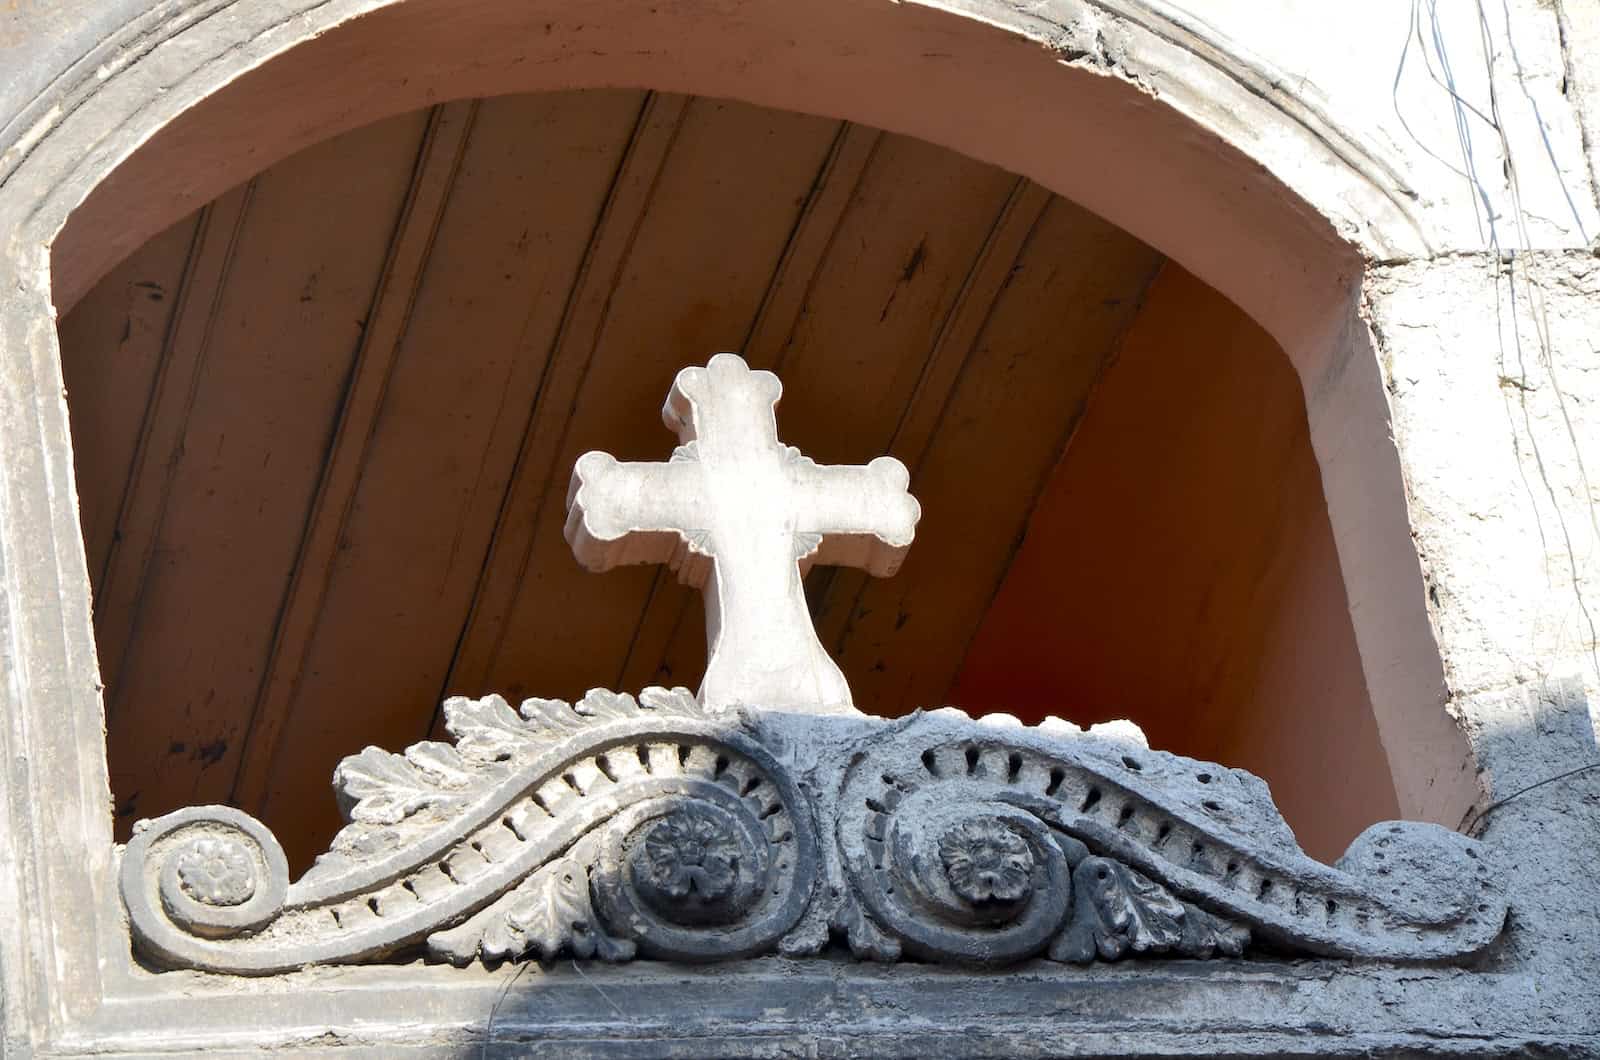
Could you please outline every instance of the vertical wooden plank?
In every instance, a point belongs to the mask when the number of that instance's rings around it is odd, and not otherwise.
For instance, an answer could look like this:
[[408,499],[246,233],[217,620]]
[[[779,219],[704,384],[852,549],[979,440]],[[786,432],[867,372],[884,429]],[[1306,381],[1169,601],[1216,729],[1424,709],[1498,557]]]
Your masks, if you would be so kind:
[[346,524],[365,466],[372,434],[393,372],[401,335],[410,316],[420,280],[472,126],[478,104],[470,100],[437,107],[430,114],[410,188],[355,357],[353,372],[300,548],[292,566],[289,589],[244,738],[240,768],[232,793],[233,804],[259,809],[278,741],[323,604],[337,554],[349,547]]
[[[898,425],[932,362],[942,364],[940,335],[950,327],[951,318],[1018,183],[1016,176],[908,137],[885,135],[860,182],[777,362],[785,387],[778,418],[782,438],[822,462],[860,463],[891,450]],[[696,683],[703,671],[705,656],[702,603],[675,585],[656,594],[680,602],[668,641],[635,653],[640,660],[628,676],[638,683],[671,682]],[[829,577],[827,568],[813,572],[812,579]]]
[[304,784],[304,775],[326,776],[341,757],[369,744],[402,747],[427,731],[461,630],[582,256],[641,110],[643,93],[614,91],[516,96],[482,102],[404,332],[399,336],[393,372],[360,457],[360,475],[326,554],[325,592],[306,612],[303,661],[278,674],[285,733],[260,791],[241,791],[241,803],[294,826],[281,837],[293,864],[306,863],[338,825],[334,802],[326,786]]
[[425,116],[411,115],[362,129],[299,154],[257,178],[251,205],[239,228],[233,262],[220,289],[181,423],[156,425],[165,444],[152,447],[148,464],[159,469],[165,502],[140,532],[151,544],[134,607],[127,663],[109,689],[111,772],[122,821],[192,803],[223,801],[231,790],[243,735],[361,335],[416,158]]
[[846,122],[840,129],[805,204],[741,350],[752,367],[773,368],[790,341],[846,213],[857,198],[858,188],[886,135],[879,130]]
[[68,392],[81,523],[89,569],[98,591],[144,422],[164,355],[168,350],[177,308],[182,303],[182,287],[202,224],[201,211],[160,234],[114,269],[59,322],[59,333],[63,372]]
[[172,477],[214,327],[228,270],[232,267],[241,230],[253,196],[254,181],[225,194],[207,206],[201,215],[170,335],[156,371],[126,483],[118,503],[115,526],[107,547],[94,605],[94,619],[101,677],[109,689],[119,685],[123,660],[130,646],[138,601],[151,563],[155,540],[171,491]]
[[[741,351],[754,367],[769,368],[775,364],[788,343],[845,214],[884,134],[878,130],[846,123],[840,129],[788,243]],[[687,639],[687,650],[677,662],[686,676],[697,666],[695,645],[699,645],[698,665],[704,667],[704,638],[695,638],[685,627],[700,616],[697,593],[682,586],[673,572],[658,567],[614,688],[638,689],[652,683],[673,683],[666,655],[668,645],[681,636]]]
[[[524,550],[516,601],[501,621],[475,621],[450,687],[461,692],[497,687],[516,697],[525,689],[547,695],[573,696],[616,677],[655,572],[634,567],[599,576],[581,571],[562,537],[566,488],[573,461],[586,449],[606,448],[624,459],[660,459],[673,442],[658,417],[662,397],[679,368],[744,341],[811,187],[836,135],[837,122],[721,101],[695,100],[689,110],[628,254],[613,272],[607,310],[589,341],[588,370],[574,400],[558,405],[541,402],[539,420],[554,414],[564,420],[557,445],[541,448],[521,473],[536,475],[544,483]],[[487,584],[506,576],[491,564]]]
[[920,467],[949,400],[970,353],[988,322],[999,295],[1010,281],[1020,255],[1054,197],[1032,181],[1019,178],[1008,197],[930,353],[890,443],[890,452],[912,468]]
[[[516,605],[547,495],[559,476],[555,455],[564,440],[568,416],[587,377],[597,340],[622,270],[652,202],[654,191],[690,103],[687,97],[653,92],[645,101],[587,246],[555,337],[486,558],[443,690],[476,695],[488,690],[489,672],[499,651],[509,617]],[[432,730],[442,735],[442,716],[436,712]]]
[[860,579],[843,623],[824,615],[823,626],[840,630],[831,643],[850,679],[858,706],[889,715],[939,703],[950,687],[970,641],[1005,574],[1041,488],[1065,448],[1100,371],[1137,308],[1140,295],[1160,265],[1158,254],[1123,232],[1060,198],[1053,200],[1027,242],[955,384],[911,484],[925,512],[917,541],[899,575],[886,580]]
[[888,134],[880,146],[842,223],[804,311],[776,366],[786,382],[780,412],[784,438],[822,463],[854,463],[884,453],[946,320],[1017,179],[1000,169],[914,139]]
[[[914,472],[920,468],[961,373],[1002,292],[1009,283],[1022,250],[1053,198],[1048,191],[1020,177],[1014,184],[924,364],[922,373],[895,429],[888,450]],[[808,598],[823,644],[836,643],[850,614],[850,607],[869,577],[858,571],[829,567],[812,570],[807,580]]]

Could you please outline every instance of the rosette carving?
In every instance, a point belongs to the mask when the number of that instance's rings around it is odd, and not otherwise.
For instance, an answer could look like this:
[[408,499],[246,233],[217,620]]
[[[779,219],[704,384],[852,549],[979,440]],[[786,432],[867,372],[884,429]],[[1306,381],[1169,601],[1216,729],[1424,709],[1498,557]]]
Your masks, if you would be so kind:
[[142,822],[126,850],[121,880],[122,896],[141,939],[152,955],[171,963],[188,963],[193,940],[227,939],[253,931],[277,917],[284,907],[288,888],[287,864],[279,844],[263,825],[241,812],[224,806],[182,810],[154,822]]
[[943,711],[897,720],[704,711],[686,691],[652,689],[637,698],[595,691],[578,703],[455,699],[444,706],[455,744],[422,743],[399,755],[368,747],[336,770],[335,790],[349,823],[310,871],[291,885],[278,844],[263,825],[233,808],[199,807],[140,824],[122,859],[121,888],[137,949],[154,964],[247,974],[419,955],[459,963],[557,957],[706,961],[780,952],[797,957],[819,952],[840,935],[858,957],[999,965],[1038,956],[1078,963],[1135,956],[1238,957],[1255,941],[1287,952],[1396,961],[1447,961],[1473,954],[1497,938],[1507,901],[1479,843],[1433,826],[1392,822],[1369,829],[1333,867],[1300,852],[1260,780],[1238,771],[1148,750],[1128,727],[1087,732],[1054,723],[1035,729]]
[[668,919],[686,922],[725,919],[727,910],[740,904],[732,900],[735,890],[749,892],[751,875],[740,871],[740,862],[754,860],[754,851],[744,847],[735,829],[701,809],[673,808],[649,824],[633,847],[627,875],[638,893]]
[[999,964],[1023,958],[1042,950],[1061,927],[1070,895],[1072,871],[1062,848],[1045,822],[1019,808],[987,798],[989,792],[970,787],[959,790],[909,790],[887,783],[869,805],[860,838],[863,857],[851,857],[853,844],[846,841],[845,854],[854,887],[868,914],[917,956]]
[[177,880],[177,890],[200,904],[220,907],[236,907],[245,904],[255,893],[259,871],[257,861],[249,847],[231,836],[225,834],[201,837],[190,840],[173,857],[172,862]]
[[[1002,718],[978,724],[952,710],[919,717],[863,744],[845,778],[835,820],[840,862],[849,885],[830,918],[859,954],[892,960],[902,948],[925,958],[998,963],[1041,954],[1062,961],[1116,960],[1127,955],[1238,956],[1254,938],[1291,952],[1405,961],[1449,960],[1479,951],[1499,934],[1507,914],[1504,893],[1474,841],[1430,824],[1392,823],[1369,828],[1334,867],[1301,853],[1259,779],[1238,771],[1152,751],[1123,730],[1088,734],[1059,722],[1029,731]],[[1396,886],[1397,861],[1404,864],[1405,884]]]
[[[686,798],[653,800],[633,806],[607,828],[594,878],[595,896],[608,921],[621,925],[645,955],[671,960],[704,960],[756,954],[770,949],[798,920],[805,907],[794,896],[809,897],[813,880],[796,876],[801,864],[768,840],[763,822],[728,792],[701,786]],[[814,873],[814,862],[803,867]]]
[[939,838],[938,851],[947,883],[955,894],[974,908],[1011,905],[1023,900],[1032,892],[1034,859],[1028,844],[1012,830],[995,819],[969,819],[951,827]]
[[571,954],[624,960],[637,952],[684,961],[760,952],[775,945],[803,914],[816,878],[817,845],[809,811],[786,771],[731,715],[707,716],[686,691],[653,689],[638,698],[596,691],[576,705],[532,699],[515,712],[499,698],[449,701],[444,708],[456,745],[425,743],[397,756],[372,747],[346,760],[335,773],[335,791],[350,822],[307,875],[289,886],[281,852],[264,826],[236,810],[213,807],[186,810],[145,825],[123,856],[122,888],[136,942],[158,964],[261,975],[309,964],[374,960],[416,948],[453,961]]

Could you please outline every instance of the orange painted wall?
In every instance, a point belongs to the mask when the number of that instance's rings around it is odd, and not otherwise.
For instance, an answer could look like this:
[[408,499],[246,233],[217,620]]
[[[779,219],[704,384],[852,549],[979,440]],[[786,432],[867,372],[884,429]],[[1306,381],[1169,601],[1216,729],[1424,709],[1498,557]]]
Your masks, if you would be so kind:
[[1128,716],[1143,726],[1153,746],[1248,769],[1266,779],[1308,853],[1331,860],[1365,824],[1397,815],[1397,803],[1363,679],[1298,381],[1281,349],[1253,321],[1212,289],[1170,263],[1157,278],[1042,498],[1004,584],[971,645],[949,699],[969,711],[1008,711],[1031,721],[1053,713],[1082,724]]

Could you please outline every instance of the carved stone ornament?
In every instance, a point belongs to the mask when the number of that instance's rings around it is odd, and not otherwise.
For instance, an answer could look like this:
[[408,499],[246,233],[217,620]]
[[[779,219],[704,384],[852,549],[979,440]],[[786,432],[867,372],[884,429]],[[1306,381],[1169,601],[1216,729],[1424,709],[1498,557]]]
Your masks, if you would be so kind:
[[[797,594],[801,562],[819,556],[885,573],[908,544],[916,513],[900,467],[822,468],[777,445],[772,415],[777,379],[722,354],[705,369],[686,369],[668,401],[667,422],[721,455],[701,462],[692,481],[658,480],[651,467],[583,457],[575,477],[568,536],[594,563],[710,560],[714,695],[653,687],[636,697],[595,689],[578,702],[450,698],[443,709],[454,743],[420,742],[399,755],[370,747],[340,763],[333,784],[348,824],[306,874],[291,884],[280,846],[263,824],[230,807],[191,808],[140,824],[123,854],[120,883],[137,951],[157,966],[264,975],[312,965],[426,957],[460,964],[538,958],[725,960],[766,954],[815,955],[837,939],[859,957],[1001,965],[1036,957],[1079,964],[1134,956],[1237,957],[1253,946],[1281,953],[1408,962],[1462,961],[1492,943],[1506,922],[1507,898],[1474,840],[1431,824],[1387,823],[1368,828],[1333,867],[1301,853],[1262,781],[1247,773],[1151,750],[1127,722],[1083,730],[1054,718],[1031,729],[1004,715],[975,719],[949,708],[889,721],[849,711]],[[788,512],[773,525],[735,518],[739,475],[765,477],[756,501]],[[765,552],[740,541],[751,528],[801,545]],[[756,442],[712,441],[729,420]],[[762,699],[777,674],[792,683],[776,705]],[[640,533],[650,545],[626,555],[613,550]],[[678,551],[655,548],[664,535],[677,535]],[[761,628],[761,614],[786,616]]]

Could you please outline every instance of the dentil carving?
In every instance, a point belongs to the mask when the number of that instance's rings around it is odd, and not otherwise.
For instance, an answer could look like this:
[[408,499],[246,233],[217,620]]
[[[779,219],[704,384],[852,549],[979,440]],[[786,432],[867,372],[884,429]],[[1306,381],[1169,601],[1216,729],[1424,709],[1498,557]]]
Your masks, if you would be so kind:
[[800,578],[806,564],[826,561],[890,575],[909,547],[920,512],[903,465],[884,457],[860,467],[817,465],[776,437],[777,378],[725,353],[679,374],[662,414],[682,443],[667,464],[623,464],[601,452],[579,458],[569,495],[567,537],[587,567],[662,561],[707,591],[711,662],[702,690],[592,691],[579,702],[453,698],[443,705],[453,744],[423,741],[398,754],[369,747],[336,768],[334,790],[348,822],[313,868],[291,885],[280,848],[265,826],[237,810],[203,806],[140,824],[123,857],[120,884],[138,951],[154,964],[248,974],[421,954],[458,963],[557,956],[707,961],[775,953],[804,958],[840,938],[857,957],[1003,964],[1034,957],[1081,963],[1135,955],[1238,956],[1257,941],[1288,952],[1401,961],[1461,960],[1491,943],[1505,922],[1506,899],[1474,840],[1425,824],[1386,824],[1367,830],[1334,867],[1302,854],[1261,781],[1248,774],[1149,750],[1128,722],[1084,731],[1053,719],[1038,728],[946,710],[895,721],[861,716],[812,628]]
[[309,964],[382,960],[417,953],[454,963],[555,958],[718,960],[778,952],[794,957],[821,952],[835,937],[864,959],[918,958],[995,966],[1034,957],[1077,963],[1157,956],[1237,957],[1255,943],[1283,952],[1404,961],[1455,961],[1482,949],[1500,933],[1507,901],[1474,840],[1425,824],[1376,825],[1333,867],[1301,854],[1259,780],[1245,773],[1145,749],[1125,728],[1085,732],[1056,721],[1031,729],[941,710],[900,720],[706,710],[685,690],[649,689],[638,698],[597,690],[578,702],[451,699],[444,708],[454,744],[422,743],[396,755],[370,747],[338,767],[334,788],[350,822],[311,870],[290,885],[278,845],[259,822],[226,807],[193,808],[142,825],[124,855],[121,884],[138,950],[155,965],[263,975]]

